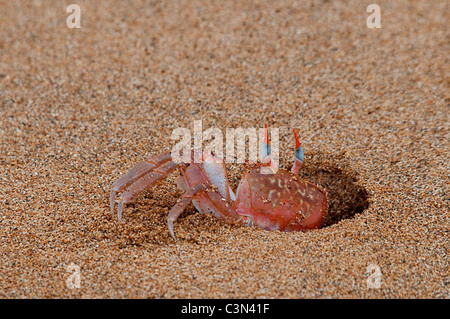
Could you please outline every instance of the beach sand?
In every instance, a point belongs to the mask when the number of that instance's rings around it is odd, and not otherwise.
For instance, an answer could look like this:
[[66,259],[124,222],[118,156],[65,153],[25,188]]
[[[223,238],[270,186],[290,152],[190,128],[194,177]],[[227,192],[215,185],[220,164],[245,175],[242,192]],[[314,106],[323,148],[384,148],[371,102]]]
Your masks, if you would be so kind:
[[[448,1],[376,1],[381,9],[381,28],[367,28],[367,6],[375,1],[134,1],[76,1],[81,10],[81,28],[68,28],[66,21],[70,14],[62,1],[0,1],[0,298],[449,298],[450,281],[449,264],[449,54]],[[175,184],[176,173],[126,206],[121,223],[109,213],[110,184],[137,163],[174,146],[171,134],[175,128],[193,129],[194,120],[202,120],[203,131],[213,126],[225,134],[227,128],[279,128],[280,168],[291,169],[294,144],[292,128],[297,128],[306,158],[299,176],[330,189],[330,210],[323,228],[304,232],[287,233],[234,226],[212,216],[199,214],[191,203],[174,225],[176,242],[167,230],[167,213],[182,194]],[[236,187],[245,166],[230,162],[228,171],[231,184]]]

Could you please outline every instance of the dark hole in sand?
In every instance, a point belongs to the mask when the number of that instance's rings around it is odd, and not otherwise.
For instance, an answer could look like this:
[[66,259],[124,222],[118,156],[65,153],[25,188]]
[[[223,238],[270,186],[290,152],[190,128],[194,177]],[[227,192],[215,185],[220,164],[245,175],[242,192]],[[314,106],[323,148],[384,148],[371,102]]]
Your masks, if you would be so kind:
[[[341,220],[351,218],[355,215],[361,213],[369,207],[369,195],[365,188],[358,184],[358,173],[351,169],[347,163],[346,157],[341,154],[325,154],[321,152],[308,154],[302,167],[299,173],[299,177],[324,187],[332,192],[328,195],[329,206],[328,213],[324,222],[323,227],[329,226],[339,222]],[[229,179],[231,187],[236,190],[245,168],[243,165],[236,164],[226,165],[229,173]],[[280,168],[291,171],[292,162],[288,156],[284,157],[280,157]]]
[[361,213],[369,207],[368,193],[365,188],[358,184],[358,174],[349,168],[344,162],[342,156],[333,157],[329,156],[324,157],[320,155],[314,156],[313,154],[312,158],[307,159],[299,173],[299,177],[329,189],[332,192],[328,195],[329,205],[328,215],[325,219],[323,227],[329,226],[333,224],[337,223],[341,220],[351,218],[355,215]]

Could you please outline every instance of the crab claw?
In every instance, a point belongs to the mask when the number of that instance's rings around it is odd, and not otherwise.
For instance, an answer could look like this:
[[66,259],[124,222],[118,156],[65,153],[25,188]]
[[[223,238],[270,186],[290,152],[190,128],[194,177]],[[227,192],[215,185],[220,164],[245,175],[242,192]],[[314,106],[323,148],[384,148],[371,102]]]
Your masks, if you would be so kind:
[[292,173],[294,174],[298,174],[299,170],[301,167],[303,163],[304,159],[304,155],[302,146],[301,146],[299,138],[297,133],[295,129],[293,129],[293,130],[295,137],[295,141],[294,164],[291,170]]

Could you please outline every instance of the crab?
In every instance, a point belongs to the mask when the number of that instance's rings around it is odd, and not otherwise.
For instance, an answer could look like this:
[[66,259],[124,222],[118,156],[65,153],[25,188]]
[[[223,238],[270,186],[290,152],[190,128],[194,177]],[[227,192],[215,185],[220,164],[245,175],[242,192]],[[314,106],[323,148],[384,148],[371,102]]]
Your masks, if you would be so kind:
[[117,193],[122,192],[118,200],[117,216],[121,221],[124,205],[131,202],[140,194],[154,186],[168,175],[178,168],[180,173],[176,180],[177,185],[184,193],[179,201],[171,208],[167,220],[170,234],[175,240],[174,229],[174,223],[191,201],[198,211],[205,214],[209,213],[232,224],[247,226],[256,226],[264,230],[295,231],[304,231],[321,227],[328,210],[327,196],[328,190],[298,177],[298,173],[304,161],[303,150],[297,133],[294,128],[295,142],[294,162],[291,171],[279,169],[270,156],[270,148],[267,125],[265,125],[264,140],[261,147],[262,163],[251,164],[244,172],[235,194],[231,188],[228,180],[224,161],[212,153],[199,150],[191,150],[191,160],[196,155],[203,159],[198,163],[178,163],[172,159],[172,154],[169,150],[139,163],[112,184],[110,199],[111,213],[114,217],[114,211]]

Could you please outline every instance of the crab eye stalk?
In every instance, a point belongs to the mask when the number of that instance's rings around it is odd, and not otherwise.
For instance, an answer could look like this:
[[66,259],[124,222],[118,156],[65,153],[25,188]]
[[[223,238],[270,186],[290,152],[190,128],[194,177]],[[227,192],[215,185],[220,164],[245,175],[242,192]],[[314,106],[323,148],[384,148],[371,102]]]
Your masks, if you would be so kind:
[[269,163],[270,161],[270,157],[271,149],[269,144],[268,131],[267,124],[265,124],[264,142],[262,143],[261,152],[261,157],[263,161]]
[[295,137],[295,144],[294,161],[293,168],[292,166],[291,172],[294,174],[298,174],[298,172],[303,163],[304,159],[303,149],[300,143],[298,135],[295,129],[293,129],[293,130]]
[[[260,172],[263,174],[272,174],[276,173],[278,169],[278,165],[277,161],[272,159],[271,152],[271,148],[269,140],[268,129],[267,124],[265,124],[265,128],[264,132],[263,141],[261,145],[261,160],[263,164],[263,165]],[[275,147],[278,147],[277,144],[275,144]]]

